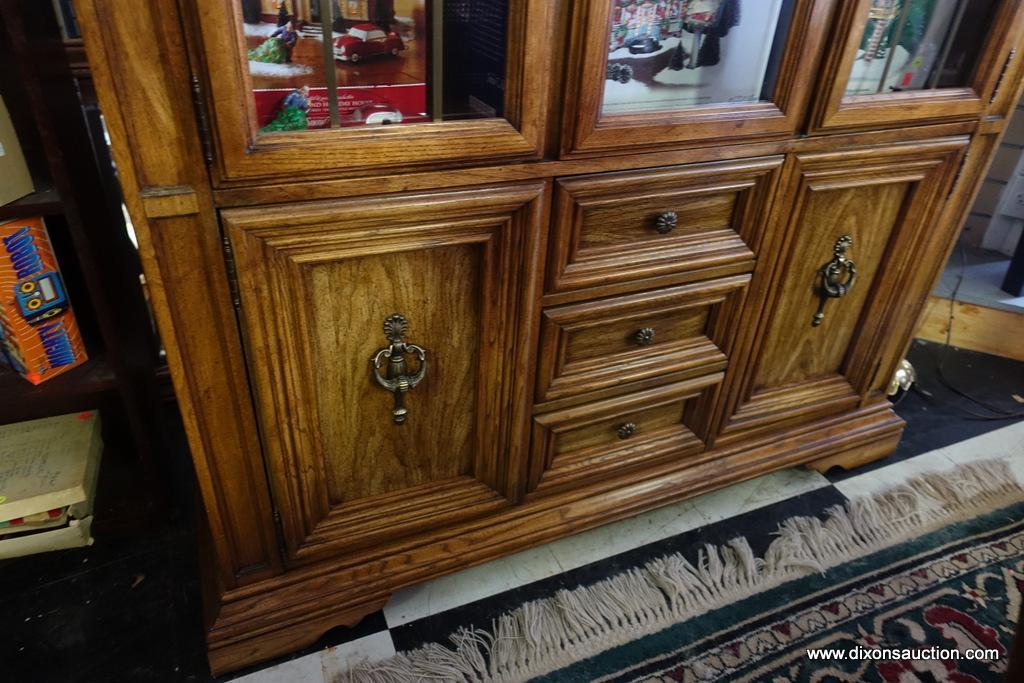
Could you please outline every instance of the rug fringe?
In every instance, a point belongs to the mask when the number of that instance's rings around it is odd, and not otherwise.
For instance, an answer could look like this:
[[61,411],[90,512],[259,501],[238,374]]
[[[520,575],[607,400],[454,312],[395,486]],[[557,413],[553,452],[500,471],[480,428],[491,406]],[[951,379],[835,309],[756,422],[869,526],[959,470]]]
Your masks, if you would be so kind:
[[735,538],[721,546],[707,545],[699,551],[695,564],[677,552],[588,586],[559,591],[551,597],[526,603],[492,621],[490,630],[463,628],[450,636],[452,648],[433,643],[381,662],[356,664],[338,678],[336,683],[386,683],[416,681],[518,682],[556,670],[675,624],[775,587],[793,579],[809,575],[941,527],[1024,499],[1024,492],[1005,460],[989,460],[959,466],[953,470],[922,474],[894,488],[829,508],[824,520],[814,517],[794,517],[783,522],[763,558],[756,557],[745,538]]

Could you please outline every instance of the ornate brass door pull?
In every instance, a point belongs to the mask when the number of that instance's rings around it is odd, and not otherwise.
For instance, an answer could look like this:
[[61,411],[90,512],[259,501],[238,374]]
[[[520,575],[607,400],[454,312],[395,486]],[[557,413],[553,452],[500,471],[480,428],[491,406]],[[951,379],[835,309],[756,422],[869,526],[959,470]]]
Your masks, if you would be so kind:
[[824,311],[826,304],[830,298],[841,298],[852,288],[856,279],[856,268],[854,262],[846,257],[846,252],[852,245],[853,241],[851,235],[845,235],[838,239],[834,246],[834,257],[818,271],[821,278],[820,294],[821,300],[817,311],[812,320],[812,326],[818,326],[824,321]]
[[[423,379],[427,370],[426,352],[421,347],[404,342],[404,338],[408,328],[408,321],[401,314],[394,314],[386,319],[383,327],[385,335],[390,342],[389,346],[376,352],[370,360],[377,384],[394,394],[394,407],[392,414],[394,423],[401,424],[405,422],[408,412],[403,403],[404,394],[416,387]],[[407,375],[406,353],[414,354],[418,360],[418,369],[414,375]],[[380,374],[384,359],[387,359],[387,367],[384,375]]]

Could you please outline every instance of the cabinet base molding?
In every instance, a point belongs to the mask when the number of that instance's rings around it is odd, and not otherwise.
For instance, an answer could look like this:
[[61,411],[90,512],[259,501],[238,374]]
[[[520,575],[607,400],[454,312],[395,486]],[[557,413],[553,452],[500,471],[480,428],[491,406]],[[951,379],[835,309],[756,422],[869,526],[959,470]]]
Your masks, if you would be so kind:
[[644,512],[778,469],[806,464],[857,463],[882,458],[896,448],[904,424],[885,401],[738,446],[687,457],[684,461],[653,467],[645,478],[633,472],[566,492],[533,499],[492,516],[437,533],[428,538],[403,539],[342,558],[294,568],[285,575],[223,593],[220,606],[207,633],[211,670],[216,676],[313,644],[326,630],[341,625],[351,626],[384,606],[393,591],[498,558],[523,549]]
[[[306,604],[311,614],[308,619],[291,623],[286,628],[275,628],[273,624],[267,623],[262,630],[233,634],[225,634],[223,638],[214,639],[215,634],[211,632],[208,641],[208,658],[211,672],[216,676],[308,647],[317,641],[326,631],[340,626],[351,627],[356,625],[366,617],[380,610],[390,599],[389,595],[376,600],[351,606],[333,604],[330,610],[323,614],[315,613],[312,602]],[[267,600],[273,600],[275,596],[267,595]]]
[[805,467],[823,474],[835,467],[839,467],[845,470],[850,470],[886,457],[894,451],[900,439],[900,435],[898,434],[887,439],[879,441],[864,447],[806,462]]

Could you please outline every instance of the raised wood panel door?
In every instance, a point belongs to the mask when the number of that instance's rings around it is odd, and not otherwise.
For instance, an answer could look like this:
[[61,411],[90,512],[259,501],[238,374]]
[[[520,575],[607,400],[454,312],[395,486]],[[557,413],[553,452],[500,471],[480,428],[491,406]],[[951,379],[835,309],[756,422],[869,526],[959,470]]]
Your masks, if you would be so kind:
[[[222,214],[238,275],[241,318],[267,462],[291,562],[303,561],[471,518],[511,504],[522,493],[530,390],[528,363],[535,338],[546,185],[532,183],[467,191],[226,211]],[[405,367],[393,373],[390,359],[404,358]],[[384,380],[406,378],[385,388],[376,373]]]
[[[720,401],[724,407],[717,426],[719,446],[761,429],[796,423],[861,405],[883,382],[876,378],[880,368],[890,366],[880,355],[888,334],[904,322],[892,319],[917,271],[931,267],[930,259],[942,258],[947,235],[935,223],[965,147],[966,139],[956,138],[920,143],[798,155],[789,159],[784,191],[792,200],[775,207],[772,233],[778,247],[777,267],[764,269],[753,286],[762,296],[748,299],[745,319],[749,321],[746,348],[730,368]],[[827,264],[841,263],[828,280],[833,296],[824,296]]]

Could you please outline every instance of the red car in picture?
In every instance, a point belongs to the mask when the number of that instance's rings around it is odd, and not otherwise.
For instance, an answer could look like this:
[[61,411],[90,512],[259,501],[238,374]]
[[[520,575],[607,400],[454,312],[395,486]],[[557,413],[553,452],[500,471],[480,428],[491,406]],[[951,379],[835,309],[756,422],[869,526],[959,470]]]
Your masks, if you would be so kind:
[[402,51],[406,49],[403,40],[394,32],[386,32],[375,24],[365,23],[352,26],[347,33],[336,39],[334,43],[334,56],[338,60],[356,63],[368,58],[387,55],[397,56]]

